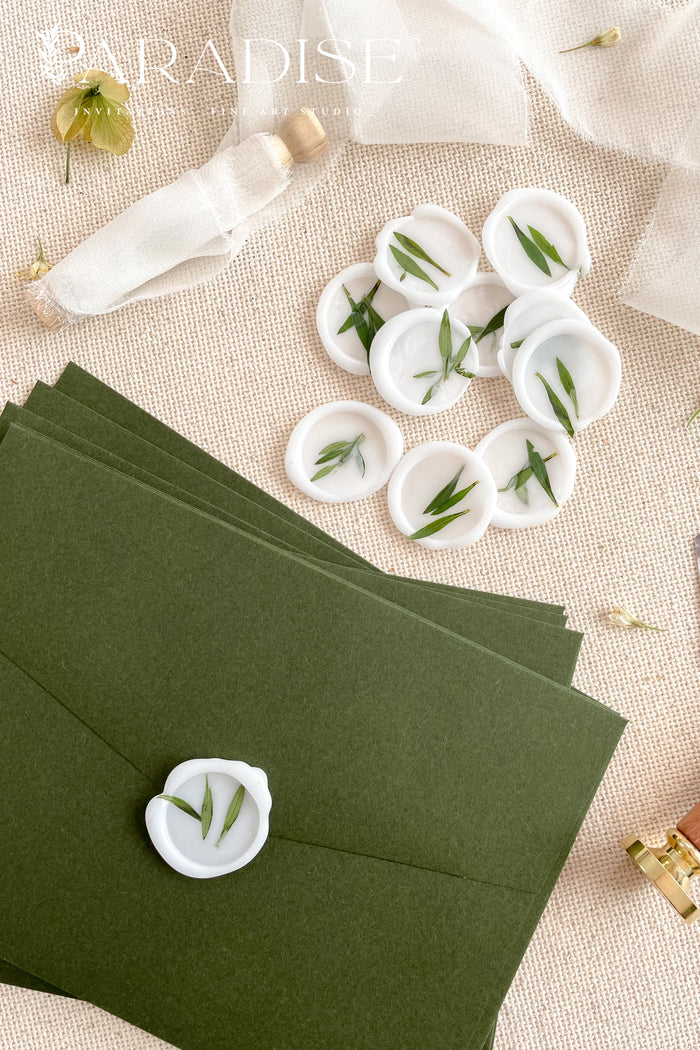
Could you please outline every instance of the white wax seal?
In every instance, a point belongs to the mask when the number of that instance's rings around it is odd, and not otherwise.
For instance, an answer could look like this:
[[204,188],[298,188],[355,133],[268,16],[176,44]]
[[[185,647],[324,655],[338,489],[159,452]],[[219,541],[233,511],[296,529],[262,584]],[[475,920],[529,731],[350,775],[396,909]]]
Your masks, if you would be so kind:
[[454,300],[474,279],[480,254],[480,247],[476,238],[461,220],[452,213],[436,205],[422,204],[413,209],[412,215],[388,221],[376,238],[377,253],[373,264],[377,276],[390,287],[400,292],[411,302],[422,305],[444,307]]
[[412,415],[432,415],[452,407],[464,394],[478,368],[478,353],[468,328],[445,311],[427,308],[410,310],[389,320],[375,336],[370,353],[371,374],[377,390],[388,403],[403,412]]
[[243,762],[220,759],[193,759],[176,766],[167,778],[162,794],[151,799],[146,807],[146,826],[153,845],[163,859],[179,873],[193,878],[206,879],[228,874],[248,864],[261,850],[268,836],[271,799],[266,775],[263,770]]
[[512,382],[512,366],[519,347],[533,331],[549,321],[570,318],[588,322],[587,316],[572,300],[555,289],[538,289],[525,294],[515,299],[506,310],[503,327],[500,334],[500,345],[497,357],[499,369]]
[[571,202],[558,194],[544,189],[527,188],[508,191],[498,202],[484,224],[482,236],[485,253],[491,265],[514,295],[518,296],[537,288],[552,287],[569,296],[573,290],[578,279],[589,271],[591,263],[583,217]]
[[[481,456],[492,475],[497,489],[497,500],[491,521],[492,525],[506,529],[526,528],[544,523],[554,518],[573,492],[576,472],[576,458],[572,445],[564,434],[542,428],[527,418],[508,420],[487,434],[476,447],[475,454]],[[533,469],[532,462],[540,469],[538,455],[547,473],[539,480]]]
[[471,330],[478,349],[478,362],[477,375],[481,377],[496,377],[502,374],[497,359],[506,308],[513,302],[513,295],[497,274],[478,273],[470,285],[449,307],[451,316],[463,322]]
[[[356,375],[369,375],[368,350],[364,343],[371,343],[372,332],[379,326],[379,321],[385,321],[408,308],[408,303],[403,295],[378,280],[371,262],[361,262],[348,267],[330,281],[321,293],[316,312],[316,324],[324,348],[333,361],[346,371]],[[352,322],[353,310],[348,295],[360,310],[361,318],[366,327],[358,335],[358,326]]]
[[338,401],[325,404],[307,414],[295,427],[289,439],[285,460],[286,472],[291,482],[304,493],[322,502],[343,502],[362,499],[374,493],[386,484],[403,451],[403,439],[397,424],[380,410],[361,402],[351,401]]
[[512,379],[514,392],[522,408],[529,417],[547,429],[566,430],[566,424],[562,423],[552,401],[556,400],[566,413],[573,431],[578,432],[610,411],[618,395],[621,381],[621,364],[618,349],[587,321],[564,319],[547,323],[530,334],[519,349],[514,362]]
[[461,548],[469,546],[481,538],[489,524],[496,504],[496,486],[489,470],[482,458],[464,446],[450,442],[431,442],[417,446],[405,455],[392,475],[388,490],[388,504],[391,517],[398,529],[424,547],[431,549]]

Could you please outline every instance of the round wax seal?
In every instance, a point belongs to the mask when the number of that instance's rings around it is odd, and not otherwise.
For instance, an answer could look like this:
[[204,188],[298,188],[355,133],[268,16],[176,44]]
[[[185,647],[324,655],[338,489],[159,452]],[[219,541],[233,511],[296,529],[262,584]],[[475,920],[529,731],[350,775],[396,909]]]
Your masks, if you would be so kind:
[[230,873],[248,864],[260,851],[268,836],[271,799],[266,775],[263,770],[243,762],[218,759],[194,759],[177,765],[167,778],[162,794],[151,799],[146,809],[146,826],[153,845],[164,860],[179,873],[193,878],[206,879]]
[[450,408],[466,393],[471,377],[478,370],[478,353],[468,328],[445,311],[433,309],[414,309],[398,315],[387,322],[375,336],[370,353],[370,367],[373,380],[381,396],[394,407],[409,415],[432,415]]
[[496,377],[502,374],[498,363],[497,356],[506,310],[513,301],[513,295],[497,274],[477,274],[472,283],[449,307],[451,316],[464,323],[472,333],[478,349],[478,360],[477,375],[481,377]]
[[515,299],[507,308],[502,329],[500,333],[500,345],[497,356],[500,371],[512,382],[512,365],[519,348],[527,337],[536,329],[550,321],[568,318],[579,320],[590,323],[585,313],[569,298],[557,290],[545,288],[529,292]]
[[476,238],[460,219],[452,213],[436,205],[422,204],[413,209],[412,215],[388,221],[376,238],[377,253],[373,265],[377,276],[390,287],[400,292],[412,303],[443,308],[454,300],[474,279],[480,254],[480,247]]
[[518,296],[537,288],[549,287],[556,288],[566,295],[570,295],[580,277],[589,271],[591,263],[583,217],[573,204],[558,194],[542,189],[528,188],[509,191],[499,201],[486,220],[482,234],[485,253],[491,265],[514,295]]
[[[348,267],[330,281],[321,294],[316,311],[316,324],[323,346],[332,360],[347,372],[357,375],[369,375],[369,349],[372,333],[385,321],[408,308],[408,303],[403,295],[378,280],[371,262],[361,262]],[[354,321],[352,303],[356,304],[361,316],[359,321]]]
[[618,395],[621,381],[621,366],[619,352],[596,328],[586,321],[564,319],[547,323],[530,334],[519,349],[513,365],[513,390],[522,408],[529,417],[546,429],[567,430],[560,417],[565,413],[574,432],[578,432],[610,411]]
[[392,475],[388,490],[388,504],[391,517],[399,530],[422,546],[431,549],[461,548],[469,546],[481,538],[489,524],[496,504],[496,487],[490,472],[483,459],[467,448],[451,442],[430,442],[418,446],[405,455]]
[[[495,428],[476,446],[475,454],[481,456],[493,477],[497,490],[497,499],[491,522],[495,526],[508,529],[526,528],[544,523],[554,518],[573,491],[576,471],[576,459],[572,445],[563,434],[542,428],[527,418],[509,420]],[[539,480],[533,468],[533,462],[541,473],[538,455],[546,472]]]
[[296,426],[289,439],[285,460],[286,472],[291,482],[304,493],[322,502],[343,502],[362,499],[369,496],[385,485],[403,452],[403,439],[399,428],[385,413],[365,403],[353,401],[338,401],[323,405],[306,415]]

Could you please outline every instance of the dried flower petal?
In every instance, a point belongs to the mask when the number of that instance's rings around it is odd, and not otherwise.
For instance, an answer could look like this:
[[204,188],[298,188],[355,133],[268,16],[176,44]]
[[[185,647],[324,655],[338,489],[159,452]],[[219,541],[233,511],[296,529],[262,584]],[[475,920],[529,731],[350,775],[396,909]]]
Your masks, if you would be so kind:
[[623,607],[615,607],[608,615],[608,620],[616,626],[625,627],[634,627],[658,631],[665,631],[668,629],[647,624]]
[[92,69],[73,77],[75,86],[67,89],[59,100],[51,118],[51,128],[54,135],[59,141],[67,143],[80,136],[100,149],[119,155],[126,153],[132,145],[134,134],[131,117],[125,106],[130,94],[128,87],[102,71]]
[[621,30],[617,27],[612,27],[585,43],[559,52],[561,54],[570,52],[588,47],[600,47],[607,48],[617,45],[621,38]]

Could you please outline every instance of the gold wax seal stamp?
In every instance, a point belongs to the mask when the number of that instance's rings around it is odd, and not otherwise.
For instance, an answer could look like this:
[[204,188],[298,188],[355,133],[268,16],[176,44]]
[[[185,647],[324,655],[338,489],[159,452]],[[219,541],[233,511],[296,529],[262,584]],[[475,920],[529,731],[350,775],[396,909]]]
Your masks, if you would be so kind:
[[648,847],[635,836],[630,836],[623,841],[623,847],[633,861],[655,885],[687,924],[694,922],[700,914],[700,908],[690,896],[689,889],[692,878],[700,873],[700,802],[693,809],[677,822],[677,827],[668,830],[666,843],[659,847]]

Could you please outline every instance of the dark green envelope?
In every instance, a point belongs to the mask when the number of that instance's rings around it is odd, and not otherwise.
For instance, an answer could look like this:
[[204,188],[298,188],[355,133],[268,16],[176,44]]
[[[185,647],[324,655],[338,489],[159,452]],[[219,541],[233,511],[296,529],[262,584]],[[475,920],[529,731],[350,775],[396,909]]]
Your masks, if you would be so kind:
[[[340,577],[379,594],[555,680],[569,684],[574,670],[582,635],[553,625],[526,617],[521,610],[515,613],[463,596],[454,588],[442,590],[418,586],[412,581],[338,564],[332,570]],[[129,435],[126,449],[122,428],[46,387],[38,387],[30,398],[31,404],[45,414],[40,416],[8,404],[0,419],[0,426],[6,427],[10,421],[19,422],[156,487],[224,520],[249,529],[251,533],[272,540],[270,534],[250,526],[241,518],[206,501],[206,497],[217,498],[232,510],[239,510],[235,494],[138,438]],[[87,434],[100,442],[100,448],[86,441],[81,434]],[[143,461],[159,472],[159,477],[142,469]],[[131,458],[128,462],[114,455],[114,450],[125,452]],[[70,432],[55,425],[58,420],[74,429]],[[188,492],[174,485],[173,481],[188,485]]]
[[[524,944],[518,921],[531,931],[616,738],[622,722],[608,711],[327,575],[319,570],[12,426],[0,448],[3,486],[12,483],[19,497],[2,506],[3,569],[15,586],[4,645],[90,724],[94,718],[98,733],[158,781],[167,764],[224,742],[227,750],[248,746],[280,763],[275,834],[450,873],[460,881],[483,877],[483,861],[477,862],[479,826],[495,818],[498,836],[511,841],[520,857],[517,881],[509,889],[528,896],[499,920],[498,952],[505,952],[505,983],[489,979],[490,996],[479,989],[479,1002],[499,1002]],[[240,660],[244,658],[246,703],[237,694],[236,710],[252,720],[234,733],[226,719],[219,725],[224,695],[211,679],[228,659],[228,675],[243,675]],[[330,667],[319,652],[307,652],[300,670],[332,698],[331,710],[309,703],[308,692],[295,692],[293,667],[304,650],[304,631],[324,640],[334,653]],[[176,690],[189,682],[195,694],[178,694],[196,708],[173,737],[167,726],[148,724],[162,710],[172,711],[171,681],[153,673],[178,667]],[[373,751],[377,772],[372,787],[381,787],[379,813],[368,786],[342,780],[343,762]],[[212,632],[199,639],[207,653],[188,652],[206,680],[181,663],[183,652],[192,647],[191,624],[209,624]],[[314,752],[300,785],[289,752],[298,758],[309,745],[306,720],[312,719]],[[42,553],[48,541],[52,563],[61,553],[44,601],[29,598],[49,567]],[[101,992],[97,997],[43,967],[39,976],[110,1008]],[[237,663],[221,643],[222,623],[229,637],[246,638]],[[427,759],[441,789],[420,782],[415,762]],[[274,603],[254,581],[274,575],[276,594]],[[221,566],[239,565],[244,578],[237,574],[222,580]],[[182,620],[178,603],[196,604],[196,614]],[[381,656],[385,649],[395,652],[388,678]],[[272,664],[261,672],[261,656],[274,644]],[[425,824],[427,813],[441,813],[437,830]],[[289,725],[290,711],[303,714],[303,725]],[[503,810],[503,790],[519,808]],[[187,586],[183,589],[177,567],[187,566]],[[232,620],[231,602],[247,611]],[[294,609],[296,621],[282,618],[282,609]],[[343,609],[343,623],[333,622],[333,610]],[[31,551],[21,546],[22,522]],[[249,710],[248,698],[267,696]],[[260,632],[272,616],[275,630]],[[327,811],[323,787],[334,799]],[[362,668],[350,654],[362,652]],[[305,607],[312,578],[313,601]],[[65,601],[50,610],[60,593]],[[171,607],[175,620],[162,619]]]
[[[348,556],[365,568],[375,572],[379,570],[267,493],[207,453],[75,364],[69,363],[57,382],[55,389],[119,425],[122,431],[139,437],[178,460],[183,465],[192,467],[207,477],[261,507],[276,518],[283,518],[325,545],[338,549],[341,555]],[[550,622],[566,623],[563,606],[420,581],[410,581],[415,584],[480,599],[500,607],[516,607],[532,615],[539,614]],[[40,397],[44,385],[38,383],[30,398]],[[276,535],[275,525],[266,529]]]

